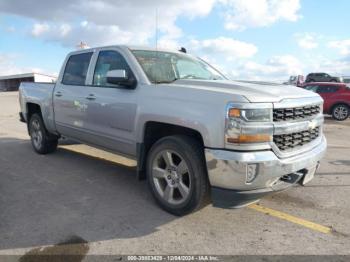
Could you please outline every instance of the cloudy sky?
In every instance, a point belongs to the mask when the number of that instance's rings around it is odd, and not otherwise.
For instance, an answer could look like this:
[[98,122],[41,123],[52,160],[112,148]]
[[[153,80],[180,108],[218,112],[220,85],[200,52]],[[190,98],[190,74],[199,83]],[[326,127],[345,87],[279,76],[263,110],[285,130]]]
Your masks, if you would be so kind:
[[0,75],[12,74],[32,71],[50,74],[58,74],[62,62],[67,52],[77,49],[77,45],[81,40],[92,47],[101,45],[124,44],[155,46],[156,18],[156,9],[158,14],[158,45],[172,50],[184,46],[191,53],[202,57],[219,68],[232,78],[241,79],[285,80],[292,74],[306,74],[312,71],[324,71],[338,75],[350,75],[350,37],[349,22],[350,0],[191,0],[59,0],[33,0],[29,1],[17,0],[0,0]]

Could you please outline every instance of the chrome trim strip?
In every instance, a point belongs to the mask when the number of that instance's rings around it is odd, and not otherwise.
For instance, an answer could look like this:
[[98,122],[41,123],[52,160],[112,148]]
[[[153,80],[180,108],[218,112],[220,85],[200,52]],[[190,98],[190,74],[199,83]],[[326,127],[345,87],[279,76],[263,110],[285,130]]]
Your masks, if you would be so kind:
[[324,124],[324,119],[323,115],[320,114],[315,118],[305,121],[305,119],[302,120],[304,121],[294,122],[287,122],[289,121],[281,122],[274,122],[274,135],[278,135],[294,133],[303,131],[315,128],[320,126]]
[[232,144],[226,143],[226,147],[225,148],[229,150],[249,151],[264,150],[271,150],[271,144],[268,142],[264,142],[266,143],[258,143],[248,144],[250,143],[244,144]]
[[273,107],[274,109],[285,108],[291,108],[298,107],[315,105],[319,104],[323,104],[323,99],[319,96],[315,96],[313,97],[304,98],[296,99],[284,99],[279,102],[275,103],[273,103]]

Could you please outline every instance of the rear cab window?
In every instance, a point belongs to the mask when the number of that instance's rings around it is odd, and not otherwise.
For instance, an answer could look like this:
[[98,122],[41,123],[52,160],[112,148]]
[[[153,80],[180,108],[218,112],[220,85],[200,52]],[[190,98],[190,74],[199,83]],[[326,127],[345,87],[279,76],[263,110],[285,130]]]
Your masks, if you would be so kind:
[[86,53],[76,54],[70,56],[66,64],[66,65],[62,80],[62,84],[69,85],[85,85],[85,82],[90,62],[93,53],[92,52],[88,52]]

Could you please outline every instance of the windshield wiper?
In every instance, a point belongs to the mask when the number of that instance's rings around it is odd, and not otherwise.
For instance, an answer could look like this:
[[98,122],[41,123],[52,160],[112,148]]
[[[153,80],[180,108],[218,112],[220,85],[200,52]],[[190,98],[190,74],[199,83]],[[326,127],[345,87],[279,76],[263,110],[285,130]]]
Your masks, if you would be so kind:
[[198,79],[205,80],[205,78],[196,76],[197,75],[189,74],[187,75],[186,75],[180,78],[181,79]]

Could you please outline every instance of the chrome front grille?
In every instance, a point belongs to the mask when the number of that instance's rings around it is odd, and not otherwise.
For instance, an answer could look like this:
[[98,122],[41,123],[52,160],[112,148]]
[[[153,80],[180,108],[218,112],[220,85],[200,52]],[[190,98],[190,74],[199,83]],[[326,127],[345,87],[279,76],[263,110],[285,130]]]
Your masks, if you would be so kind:
[[320,127],[316,127],[316,128],[299,132],[293,133],[288,134],[276,135],[273,136],[273,140],[276,145],[279,149],[280,151],[284,151],[289,149],[293,149],[297,147],[299,147],[311,142],[317,138],[320,134]]
[[321,109],[321,105],[310,105],[306,106],[290,108],[277,108],[273,109],[273,120],[274,122],[285,121],[297,120],[301,120],[305,118],[309,118],[316,115],[320,113]]

